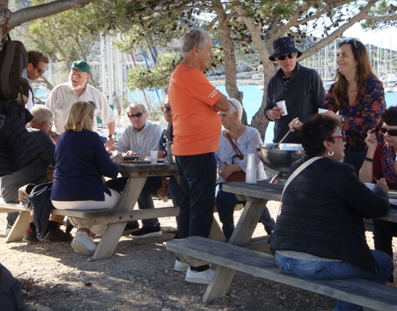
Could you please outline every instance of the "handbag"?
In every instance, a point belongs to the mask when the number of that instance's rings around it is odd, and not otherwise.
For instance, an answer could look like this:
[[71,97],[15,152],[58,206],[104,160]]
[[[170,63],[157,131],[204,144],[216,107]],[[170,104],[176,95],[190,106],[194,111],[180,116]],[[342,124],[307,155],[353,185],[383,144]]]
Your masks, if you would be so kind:
[[[246,173],[242,170],[238,171],[236,171],[231,174],[226,178],[226,182],[232,182],[245,181],[246,177]],[[228,132],[224,131],[224,134],[231,144],[233,148],[236,153],[237,154],[232,157],[232,164],[234,164],[234,160],[235,158],[244,159],[244,155],[233,141],[230,136]]]

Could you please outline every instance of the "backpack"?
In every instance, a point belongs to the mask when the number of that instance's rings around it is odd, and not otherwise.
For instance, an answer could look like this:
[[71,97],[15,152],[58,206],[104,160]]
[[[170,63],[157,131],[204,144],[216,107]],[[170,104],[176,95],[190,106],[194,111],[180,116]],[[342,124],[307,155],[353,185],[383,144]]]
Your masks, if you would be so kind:
[[24,305],[22,297],[21,282],[11,274],[11,272],[4,266],[0,263],[0,311],[19,311],[24,309]]
[[18,41],[12,41],[8,34],[8,39],[3,43],[3,48],[0,52],[0,97],[3,107],[0,107],[0,113],[7,114],[9,110],[9,106],[11,102],[17,103],[24,108],[28,100],[29,92],[29,83],[27,77],[27,72],[28,58],[26,50],[22,42]]

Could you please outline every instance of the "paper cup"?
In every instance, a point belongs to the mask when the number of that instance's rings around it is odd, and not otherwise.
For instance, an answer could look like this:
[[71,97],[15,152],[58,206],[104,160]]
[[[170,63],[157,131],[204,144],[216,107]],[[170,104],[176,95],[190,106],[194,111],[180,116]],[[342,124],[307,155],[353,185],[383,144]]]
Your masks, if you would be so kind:
[[281,115],[284,116],[288,115],[288,113],[285,100],[283,100],[278,102],[277,101],[276,105],[281,108],[282,108],[282,109],[284,112],[285,113]]
[[157,160],[158,152],[157,150],[151,150],[150,153],[151,164],[157,164]]
[[375,186],[375,184],[373,183],[365,183],[366,186],[371,190],[373,190]]
[[319,114],[324,113],[330,110],[326,109],[318,108],[318,112]]

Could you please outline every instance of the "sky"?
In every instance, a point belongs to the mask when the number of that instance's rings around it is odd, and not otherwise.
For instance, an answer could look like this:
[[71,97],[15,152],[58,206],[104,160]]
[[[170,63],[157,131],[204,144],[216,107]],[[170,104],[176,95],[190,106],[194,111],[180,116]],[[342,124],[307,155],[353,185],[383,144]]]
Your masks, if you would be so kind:
[[394,39],[395,37],[397,29],[394,27],[382,30],[370,31],[364,32],[361,28],[361,26],[357,23],[348,30],[344,32],[344,37],[350,37],[359,39],[365,44],[371,44],[376,45],[380,47],[397,50],[397,40],[392,40],[394,34]]

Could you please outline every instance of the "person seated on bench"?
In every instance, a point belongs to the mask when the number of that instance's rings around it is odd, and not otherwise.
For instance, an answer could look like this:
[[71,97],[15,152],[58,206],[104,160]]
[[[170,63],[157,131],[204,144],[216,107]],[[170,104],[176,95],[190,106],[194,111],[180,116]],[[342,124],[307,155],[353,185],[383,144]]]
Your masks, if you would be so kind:
[[[270,242],[271,249],[275,251],[275,259],[279,268],[285,273],[305,278],[321,280],[330,279],[360,278],[383,284],[393,272],[393,262],[389,255],[377,250],[370,250],[366,242],[364,219],[384,216],[389,208],[387,184],[384,178],[380,179],[372,191],[359,180],[352,165],[340,162],[344,156],[344,136],[339,127],[340,123],[337,119],[326,114],[316,114],[309,118],[301,127],[300,140],[306,153],[305,157],[295,162],[290,169],[290,177],[285,186],[282,201],[281,213],[278,217]],[[364,310],[361,306],[344,301],[339,301],[333,310]],[[296,169],[297,175],[292,175]]]
[[[28,124],[27,129],[43,148],[44,152],[37,158],[27,166],[22,169],[17,171],[10,175],[3,176],[0,180],[1,188],[1,196],[6,203],[11,203],[18,202],[18,189],[30,183],[35,185],[48,182],[49,180],[47,174],[50,165],[55,165],[54,154],[55,146],[48,134],[51,130],[53,115],[51,111],[43,105],[36,105],[31,110],[33,118]],[[50,220],[50,230],[44,240],[53,241],[70,241],[72,237],[70,233],[66,233],[59,228],[63,223],[63,216],[51,215]],[[29,228],[27,228],[26,234],[24,240],[28,241],[37,242],[36,229],[31,215]],[[10,230],[18,216],[20,212],[11,212],[7,214],[7,227],[6,231]]]
[[[238,201],[235,194],[222,191],[222,184],[226,182],[235,181],[245,181],[245,174],[240,174],[245,172],[247,167],[247,155],[250,153],[256,154],[255,158],[258,180],[266,179],[266,174],[262,163],[257,155],[256,146],[263,143],[258,130],[252,127],[246,126],[241,123],[241,119],[243,112],[243,108],[240,102],[235,99],[230,99],[229,104],[230,108],[227,112],[221,111],[219,113],[224,129],[220,136],[219,143],[219,149],[215,154],[218,165],[218,176],[217,183],[219,188],[216,197],[216,204],[219,217],[223,225],[222,229],[227,240],[229,240],[234,230],[234,220],[233,215],[234,209]],[[268,216],[263,218],[266,231],[270,234],[274,227],[275,222],[271,217],[266,207],[264,215]]]
[[[51,201],[55,208],[60,209],[88,210],[95,209],[107,208],[111,209],[117,202],[121,195],[117,191],[105,187],[102,180],[103,176],[116,178],[119,171],[119,165],[123,159],[122,155],[118,154],[111,160],[98,133],[92,131],[94,122],[94,117],[95,107],[89,103],[81,101],[77,101],[72,106],[67,118],[65,126],[65,132],[61,134],[57,141],[55,152],[55,165],[54,180],[51,195]],[[88,228],[78,228],[77,232],[71,244],[72,248],[77,252],[86,255],[91,255],[95,252],[96,246],[93,240],[96,234],[102,234],[105,229],[106,225],[96,225]]]
[[[129,105],[127,109],[127,115],[131,123],[125,130],[122,136],[116,144],[115,147],[117,151],[130,155],[138,155],[141,160],[150,155],[150,150],[157,150],[163,130],[162,125],[148,120],[149,113],[145,104],[136,102]],[[156,195],[158,190],[162,185],[162,179],[158,176],[154,176],[148,178],[138,199],[138,203],[139,209],[152,209],[154,206],[152,195]],[[143,227],[142,228],[132,232],[129,236],[136,239],[162,235],[160,224],[157,218],[148,219],[142,220]],[[128,178],[122,177],[115,180],[106,181],[106,185],[121,192],[124,188]]]
[[[383,139],[383,142],[379,144],[374,130],[368,131],[368,135],[365,141],[368,147],[365,159],[359,173],[360,180],[363,182],[372,183],[384,177],[389,188],[397,190],[397,168],[396,164],[397,144],[397,106],[392,106],[381,115]],[[387,221],[378,219],[373,219],[374,229],[374,245],[376,250],[382,251],[388,254],[393,258],[393,250],[392,243],[393,237],[397,237],[397,223]],[[394,281],[393,274],[388,280],[388,285],[393,285]]]

